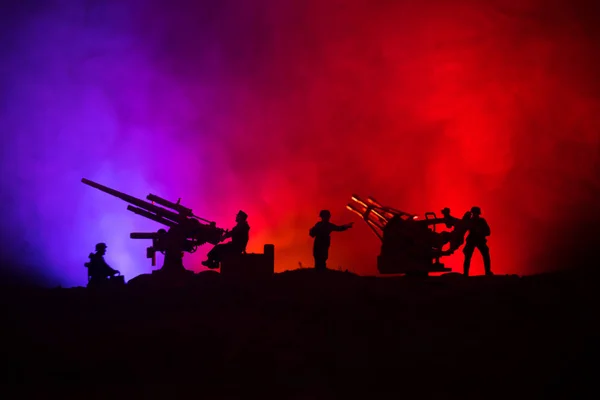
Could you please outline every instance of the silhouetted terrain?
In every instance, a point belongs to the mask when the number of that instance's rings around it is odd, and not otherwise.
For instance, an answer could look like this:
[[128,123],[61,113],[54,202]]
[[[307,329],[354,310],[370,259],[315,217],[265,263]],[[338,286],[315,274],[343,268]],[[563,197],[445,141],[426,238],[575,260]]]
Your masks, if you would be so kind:
[[508,276],[463,278],[453,275],[425,279],[357,277],[352,274],[330,271],[299,270],[276,275],[271,281],[259,283],[226,282],[216,272],[201,273],[189,288],[152,290],[131,286],[108,292],[93,292],[86,289],[7,289],[2,293],[3,381],[22,384],[22,395],[32,392],[44,397],[60,383],[59,394],[63,397],[95,398],[194,398],[261,395],[270,398],[372,398],[385,393],[396,393],[395,398],[449,397],[506,398],[573,398],[587,391],[591,399],[597,391],[592,385],[596,368],[598,330],[596,275],[572,272],[523,277]]

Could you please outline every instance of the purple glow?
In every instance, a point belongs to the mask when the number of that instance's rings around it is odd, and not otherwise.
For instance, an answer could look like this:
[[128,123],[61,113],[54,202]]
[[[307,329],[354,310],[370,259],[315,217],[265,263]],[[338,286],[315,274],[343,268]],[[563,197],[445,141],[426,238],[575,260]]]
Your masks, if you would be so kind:
[[85,177],[141,198],[151,193],[175,200],[180,197],[201,216],[203,211],[197,195],[203,191],[203,172],[208,172],[201,160],[212,160],[203,154],[203,135],[190,126],[191,113],[200,120],[210,113],[210,95],[195,88],[193,97],[179,82],[159,72],[152,57],[139,43],[141,38],[135,31],[136,3],[115,2],[84,8],[62,2],[23,19],[19,31],[13,33],[19,39],[19,51],[13,52],[4,65],[4,73],[11,77],[10,82],[4,82],[2,125],[13,136],[3,135],[2,182],[4,204],[12,208],[3,223],[3,236],[11,245],[11,257],[17,255],[28,265],[47,265],[49,280],[67,286],[85,284],[86,274],[83,264],[97,242],[108,242],[107,261],[128,278],[151,271],[150,260],[143,258],[149,242],[128,239],[131,231],[155,231],[162,226],[126,211],[126,203],[82,184],[80,180]]
[[[276,244],[276,271],[312,265],[311,242],[306,230],[316,222],[318,210],[329,207],[335,222],[344,223],[354,218],[344,208],[352,193],[371,195],[384,203],[418,214],[448,206],[458,214],[476,204],[490,220],[492,257],[497,273],[530,273],[544,271],[557,262],[556,251],[577,254],[594,246],[582,246],[579,237],[597,238],[587,233],[599,218],[600,85],[597,76],[600,35],[595,19],[597,3],[506,0],[485,2],[470,0],[406,2],[398,1],[168,0],[24,1],[0,4],[0,91],[2,242],[2,260],[20,260],[9,267],[67,286],[86,284],[85,262],[97,241],[108,243],[107,261],[129,279],[153,269],[144,254],[149,242],[128,239],[131,231],[154,231],[162,226],[126,211],[126,203],[80,183],[84,177],[140,198],[152,193],[192,208],[196,214],[229,229],[239,208],[247,211],[252,229],[248,251],[261,251],[265,243]],[[362,221],[350,232],[332,239],[331,266],[374,275],[379,243]],[[210,245],[183,260],[189,269],[200,270],[199,264]],[[461,270],[461,253],[449,258],[447,265]],[[473,270],[480,268],[480,259],[474,259]]]

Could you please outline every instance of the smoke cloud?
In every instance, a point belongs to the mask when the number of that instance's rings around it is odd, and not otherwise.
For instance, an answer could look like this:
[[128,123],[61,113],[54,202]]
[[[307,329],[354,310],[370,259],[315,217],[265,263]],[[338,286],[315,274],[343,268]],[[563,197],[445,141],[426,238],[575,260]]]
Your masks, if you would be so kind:
[[[323,207],[331,210],[334,222],[356,221],[355,229],[333,236],[329,266],[375,275],[379,240],[344,207],[353,193],[371,196],[388,205],[417,214],[449,207],[458,215],[474,205],[480,206],[493,231],[490,242],[494,272],[531,274],[574,263],[565,256],[575,251],[583,261],[591,252],[590,231],[599,220],[600,98],[597,10],[593,2],[430,0],[418,2],[379,1],[152,1],[117,0],[111,1],[31,1],[2,5],[0,84],[2,255],[7,271],[51,284],[85,285],[84,263],[96,242],[108,242],[107,262],[130,278],[153,269],[145,256],[146,242],[128,239],[131,231],[156,231],[159,226],[127,211],[125,203],[80,183],[82,176],[143,199],[149,192],[183,204],[228,229],[239,209],[247,211],[252,229],[249,251],[261,252],[264,243],[276,244],[277,271],[312,265],[309,230]],[[197,271],[209,246],[183,259],[187,267]],[[448,265],[460,271],[461,253],[448,258]],[[476,274],[482,265],[476,253],[472,269]]]

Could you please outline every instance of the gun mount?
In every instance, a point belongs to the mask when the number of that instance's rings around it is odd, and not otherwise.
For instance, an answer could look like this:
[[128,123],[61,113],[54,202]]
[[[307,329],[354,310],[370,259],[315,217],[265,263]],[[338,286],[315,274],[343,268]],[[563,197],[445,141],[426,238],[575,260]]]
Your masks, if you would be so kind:
[[191,209],[180,205],[180,198],[176,204],[153,194],[149,194],[146,201],[113,189],[87,179],[83,178],[82,183],[118,198],[128,203],[127,210],[168,227],[168,230],[160,229],[156,232],[135,232],[130,234],[131,239],[147,239],[152,240],[152,246],[148,247],[146,257],[152,259],[152,265],[156,266],[156,251],[164,253],[164,262],[161,271],[168,272],[177,272],[185,271],[182,261],[184,252],[192,253],[196,251],[198,247],[206,243],[217,244],[223,240],[226,230],[217,227],[215,222],[204,219],[194,215]]
[[454,232],[436,232],[436,224],[449,224],[449,214],[439,219],[434,212],[427,212],[424,219],[420,219],[416,215],[393,208],[384,206],[371,197],[365,201],[356,195],[352,195],[352,203],[347,204],[347,209],[360,216],[368,225],[382,242],[381,251],[377,259],[377,266],[380,273],[385,274],[429,275],[429,273],[446,272],[452,270],[440,262],[440,257],[451,254],[455,251],[454,244],[450,249],[443,251],[442,247],[448,243],[459,243],[453,236]]

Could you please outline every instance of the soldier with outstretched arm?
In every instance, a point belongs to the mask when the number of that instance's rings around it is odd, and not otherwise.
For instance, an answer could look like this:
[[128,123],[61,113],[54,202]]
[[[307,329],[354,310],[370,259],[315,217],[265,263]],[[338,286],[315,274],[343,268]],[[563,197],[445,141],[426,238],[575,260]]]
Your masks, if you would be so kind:
[[315,269],[319,270],[323,270],[327,269],[326,264],[328,257],[328,252],[330,245],[330,234],[335,231],[340,232],[349,229],[354,225],[351,223],[339,226],[330,222],[331,214],[329,210],[322,210],[319,215],[322,221],[317,222],[309,231],[309,235],[314,239],[313,254],[315,262]]

